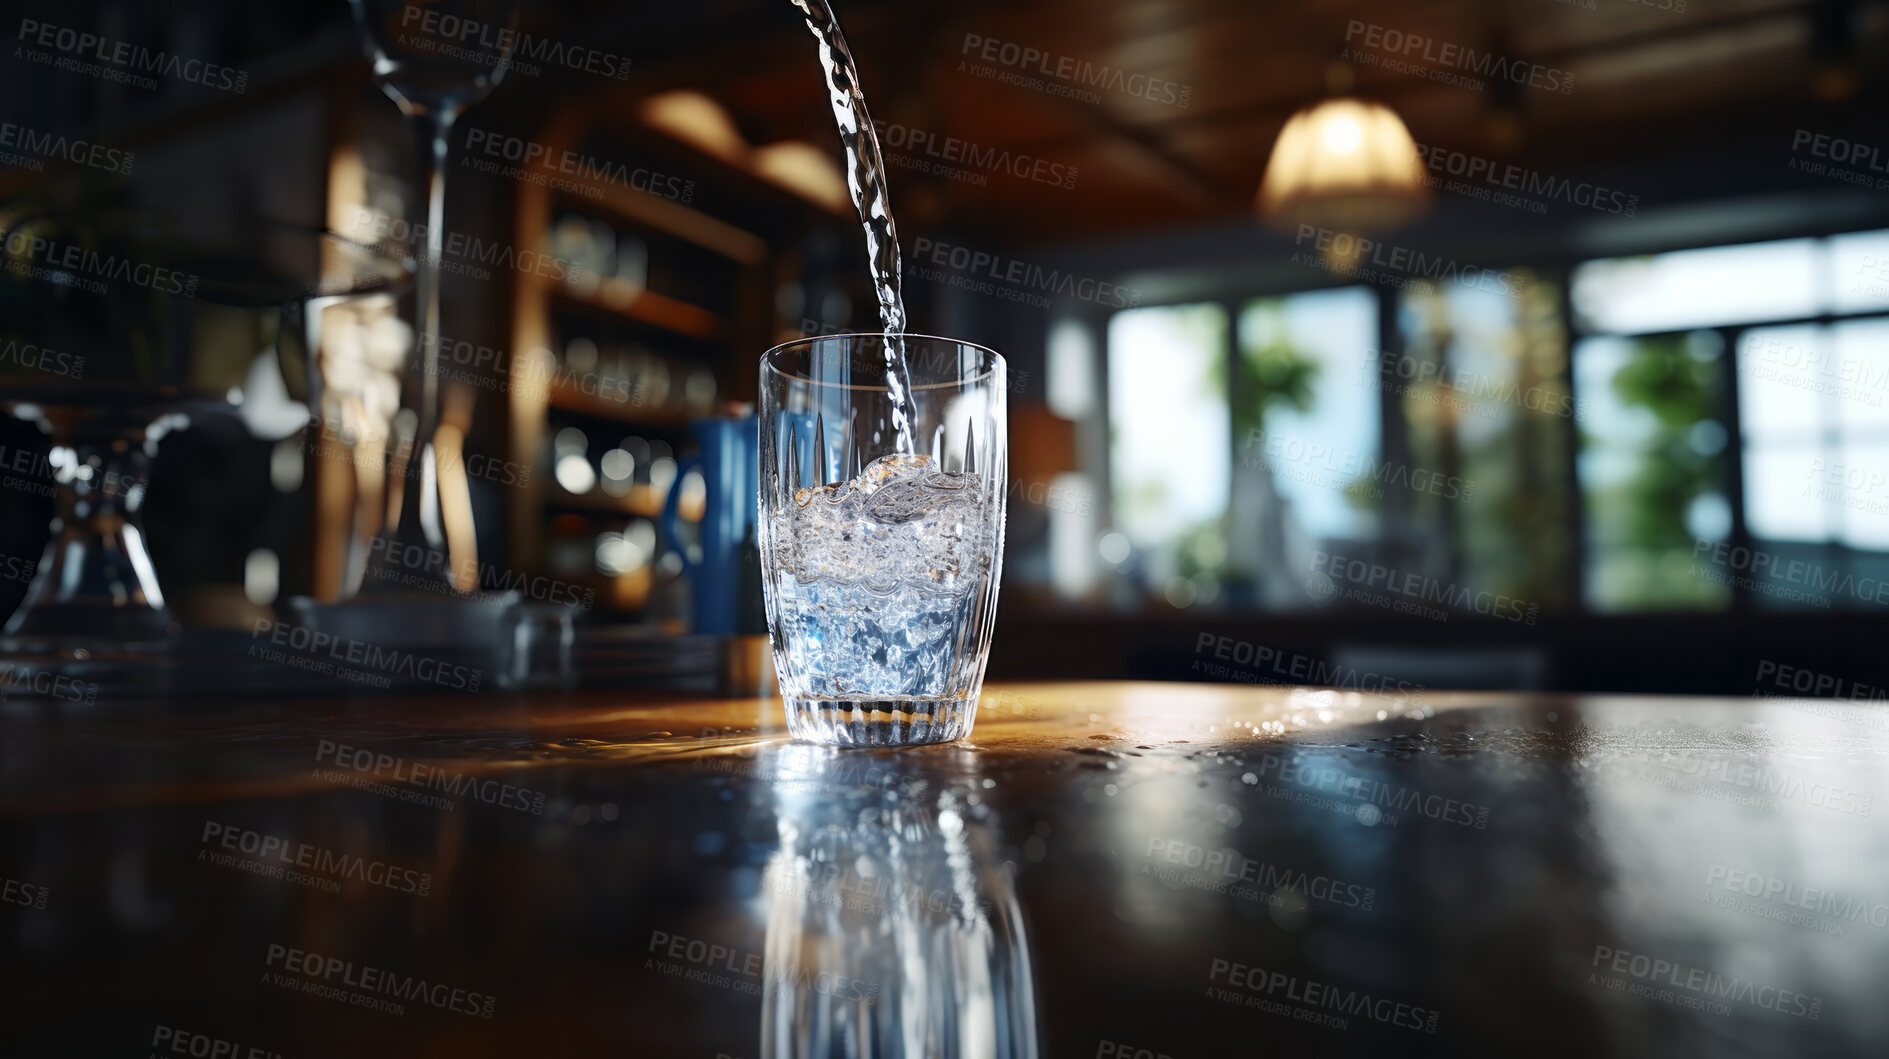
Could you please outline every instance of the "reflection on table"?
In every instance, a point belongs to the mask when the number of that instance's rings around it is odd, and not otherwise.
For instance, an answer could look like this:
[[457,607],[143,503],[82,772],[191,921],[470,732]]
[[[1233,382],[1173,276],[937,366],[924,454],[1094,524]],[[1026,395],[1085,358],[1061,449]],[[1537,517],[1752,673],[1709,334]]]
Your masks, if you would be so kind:
[[1861,1055],[1889,1029],[1875,986],[1889,970],[1889,905],[1878,877],[1889,841],[1875,811],[1889,730],[1879,710],[1811,701],[1440,695],[1400,700],[1340,691],[1112,684],[998,686],[987,695],[969,743],[896,752],[826,752],[785,742],[775,702],[677,702],[591,693],[507,698],[295,703],[62,724],[37,709],[0,710],[7,787],[0,799],[4,1018],[26,1054],[138,1054],[169,1029],[290,1055],[1101,1055],[1338,1054]]

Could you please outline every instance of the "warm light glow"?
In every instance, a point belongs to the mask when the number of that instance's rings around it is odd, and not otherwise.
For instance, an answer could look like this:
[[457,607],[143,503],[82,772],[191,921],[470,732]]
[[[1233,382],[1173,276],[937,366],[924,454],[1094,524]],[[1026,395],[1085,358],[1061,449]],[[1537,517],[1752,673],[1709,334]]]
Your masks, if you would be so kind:
[[1357,120],[1348,114],[1342,114],[1325,123],[1321,131],[1322,140],[1326,148],[1331,152],[1342,155],[1348,155],[1357,151],[1363,141],[1363,130]]
[[1259,208],[1270,221],[1293,230],[1302,223],[1351,233],[1394,227],[1417,216],[1429,198],[1423,183],[1423,165],[1411,136],[1395,112],[1380,104],[1349,98],[1331,99],[1295,113],[1285,124],[1274,147],[1258,197]]
[[471,592],[477,585],[477,566],[476,527],[471,508],[470,490],[464,456],[464,431],[454,423],[442,423],[435,432],[433,446],[441,519],[454,586],[461,592]]
[[728,110],[712,98],[692,90],[674,90],[645,99],[639,108],[640,117],[648,126],[749,171],[815,203],[838,212],[849,211],[851,202],[844,175],[828,152],[804,141],[791,140],[755,148],[746,141]]
[[710,154],[738,163],[747,154],[749,147],[728,111],[713,99],[693,90],[676,90],[650,97],[641,103],[640,114],[645,123]]
[[596,483],[595,471],[583,454],[567,453],[558,458],[554,466],[554,476],[561,486],[568,492],[575,495],[587,494]]
[[850,200],[845,179],[837,165],[828,154],[809,144],[799,141],[785,141],[757,149],[752,155],[752,167],[757,174],[815,202],[836,210],[848,209]]

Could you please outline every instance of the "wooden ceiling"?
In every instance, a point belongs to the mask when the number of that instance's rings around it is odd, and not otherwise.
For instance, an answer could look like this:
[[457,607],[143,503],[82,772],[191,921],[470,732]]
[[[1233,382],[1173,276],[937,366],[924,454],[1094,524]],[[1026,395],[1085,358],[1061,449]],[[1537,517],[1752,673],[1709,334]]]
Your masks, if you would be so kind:
[[[1389,102],[1418,141],[1564,176],[1744,145],[1767,146],[1781,169],[1795,127],[1840,128],[1880,109],[1885,85],[1879,74],[1889,13],[1882,5],[1816,0],[1523,0],[1261,4],[1221,0],[1042,0],[1027,3],[839,4],[876,119],[1078,170],[1073,189],[994,171],[982,182],[919,175],[894,163],[896,201],[928,227],[943,223],[1030,243],[1122,233],[1248,214],[1273,141],[1286,116],[1350,80],[1356,93]],[[659,52],[598,104],[630,114],[634,99],[666,88],[693,87],[725,103],[753,144],[799,138],[823,146],[834,143],[811,42],[784,0],[710,0],[697,8],[670,12],[659,32],[650,32],[649,9],[594,8],[592,34],[638,33]],[[1115,69],[1189,88],[1187,106],[1153,101],[1104,85],[1099,100],[1075,99],[977,74],[976,38]],[[1572,74],[1571,90],[1512,85],[1461,68],[1454,49],[1475,49],[1514,64],[1537,63],[1555,82]],[[1398,33],[1429,41],[1409,54],[1416,71],[1385,69]],[[1447,82],[1451,73],[1473,77],[1481,89]]]

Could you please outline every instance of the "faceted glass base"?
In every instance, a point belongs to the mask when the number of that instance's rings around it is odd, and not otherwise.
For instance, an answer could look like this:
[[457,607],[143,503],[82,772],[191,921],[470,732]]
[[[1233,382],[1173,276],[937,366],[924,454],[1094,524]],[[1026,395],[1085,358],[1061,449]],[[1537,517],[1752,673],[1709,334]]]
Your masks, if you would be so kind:
[[825,699],[791,695],[784,698],[787,724],[790,735],[797,740],[835,746],[872,747],[900,747],[950,742],[968,736],[975,716],[976,695],[966,697],[923,698]]

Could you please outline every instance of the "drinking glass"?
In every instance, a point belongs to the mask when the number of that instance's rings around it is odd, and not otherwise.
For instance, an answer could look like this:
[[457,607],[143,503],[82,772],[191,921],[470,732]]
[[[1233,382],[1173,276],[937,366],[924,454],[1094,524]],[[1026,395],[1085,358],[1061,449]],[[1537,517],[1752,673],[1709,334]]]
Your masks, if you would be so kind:
[[[797,739],[834,745],[899,746],[952,741],[970,733],[988,655],[1000,578],[1006,490],[1006,367],[1000,354],[969,343],[937,337],[845,334],[798,340],[766,352],[760,365],[760,544],[768,625],[789,731]],[[905,371],[889,375],[887,343],[902,346]]]

